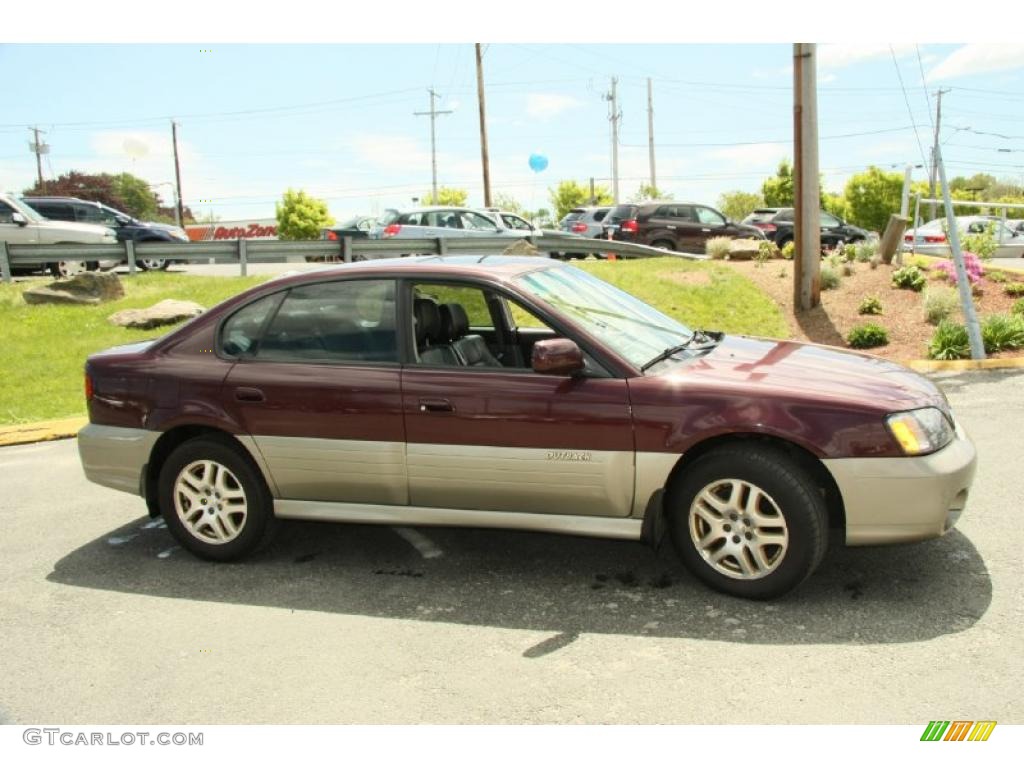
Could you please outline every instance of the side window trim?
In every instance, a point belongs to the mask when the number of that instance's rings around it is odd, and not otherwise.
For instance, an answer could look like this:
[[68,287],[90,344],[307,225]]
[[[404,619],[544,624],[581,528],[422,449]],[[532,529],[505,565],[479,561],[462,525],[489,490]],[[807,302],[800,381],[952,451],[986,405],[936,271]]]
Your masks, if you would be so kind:
[[[252,358],[259,346],[263,336],[277,312],[290,289],[285,289],[262,295],[241,306],[222,319],[215,330],[216,350],[217,357],[222,359],[239,361]],[[232,355],[224,351],[223,338],[225,326],[242,311],[268,298],[273,298],[274,302],[260,326],[257,332],[254,336],[253,345],[250,349],[236,355]]]

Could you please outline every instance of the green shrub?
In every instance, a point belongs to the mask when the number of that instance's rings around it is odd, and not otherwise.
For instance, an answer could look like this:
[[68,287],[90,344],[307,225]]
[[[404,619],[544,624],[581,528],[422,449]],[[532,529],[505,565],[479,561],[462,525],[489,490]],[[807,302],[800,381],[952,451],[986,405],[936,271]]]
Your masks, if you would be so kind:
[[847,277],[852,276],[855,272],[854,266],[852,262],[847,261],[842,264],[841,271],[842,275]]
[[767,240],[758,243],[758,252],[755,258],[758,268],[771,259],[775,258],[778,252],[777,246],[771,241]]
[[707,240],[705,246],[706,254],[712,259],[726,259],[730,253],[732,239],[728,237],[715,237]]
[[882,304],[879,298],[875,296],[868,296],[861,301],[857,312],[862,315],[882,315]]
[[856,257],[856,244],[852,243],[848,243],[843,246],[842,251],[842,256],[845,261],[850,262],[854,261]]
[[872,241],[862,241],[855,244],[855,261],[863,263],[870,262],[872,258],[876,253],[876,243]]
[[881,262],[881,257],[877,254],[872,256],[869,260],[870,267],[872,270],[877,269]]
[[984,260],[991,258],[995,253],[998,246],[995,232],[996,222],[990,222],[986,228],[986,232],[965,234],[961,232],[960,241],[962,251],[974,253],[975,255]]
[[931,339],[928,350],[928,357],[932,359],[945,360],[966,359],[970,358],[970,348],[967,330],[965,326],[949,321],[941,321]]
[[1024,318],[996,314],[985,318],[981,324],[981,330],[984,347],[987,353],[1019,349],[1024,346]]
[[944,286],[932,286],[925,292],[923,304],[923,312],[925,320],[932,325],[937,325],[951,316],[958,309],[959,301],[957,290]]
[[820,286],[821,290],[830,290],[838,288],[841,281],[839,273],[831,267],[827,265],[822,265],[820,271]]
[[1003,289],[1004,293],[1012,297],[1024,296],[1024,282],[1011,282],[1004,284]]
[[985,277],[991,282],[999,284],[1010,282],[1009,276],[1005,272],[997,271],[990,271],[986,273]]
[[1024,298],[1017,300],[1012,306],[1011,310],[1011,314],[1014,316],[1024,318]]
[[888,344],[888,336],[886,330],[877,324],[870,323],[853,328],[847,336],[847,342],[851,348],[864,349],[882,346]]
[[790,260],[794,260],[795,250],[795,242],[791,240],[784,245],[781,250],[781,254],[784,259]]
[[844,260],[838,253],[834,251],[827,256],[826,261],[830,268],[838,272]]
[[925,284],[926,280],[920,268],[914,265],[908,265],[893,271],[891,280],[892,286],[896,288],[917,291],[921,291]]

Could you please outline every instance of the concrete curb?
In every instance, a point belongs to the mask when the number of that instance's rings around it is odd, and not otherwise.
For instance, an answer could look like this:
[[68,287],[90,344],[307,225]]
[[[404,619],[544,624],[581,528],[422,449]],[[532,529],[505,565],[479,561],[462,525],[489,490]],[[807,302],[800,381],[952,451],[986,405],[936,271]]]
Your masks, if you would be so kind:
[[35,423],[6,426],[0,426],[0,446],[10,446],[69,438],[75,437],[80,429],[88,423],[87,417],[71,417],[66,419],[53,420]]
[[996,358],[980,360],[917,360],[903,361],[902,364],[915,371],[925,373],[930,372],[987,370],[1024,368],[1024,357],[1015,357],[1011,358]]

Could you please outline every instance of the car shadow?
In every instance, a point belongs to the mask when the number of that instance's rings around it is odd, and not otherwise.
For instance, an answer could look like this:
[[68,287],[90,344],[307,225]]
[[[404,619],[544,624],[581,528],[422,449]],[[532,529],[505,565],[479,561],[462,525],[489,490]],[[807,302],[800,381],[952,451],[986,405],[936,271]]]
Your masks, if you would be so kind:
[[[584,633],[605,633],[766,644],[856,644],[917,642],[968,629],[987,611],[993,587],[982,558],[966,537],[955,531],[940,539],[913,545],[858,549],[833,546],[819,570],[795,592],[771,603],[728,598],[701,585],[680,566],[667,542],[657,553],[643,544],[544,534],[477,529],[421,528],[408,540],[419,543],[427,558],[398,534],[404,532],[390,527],[296,522],[285,523],[269,547],[242,563],[219,564],[202,561],[177,546],[161,522],[140,518],[75,550],[57,562],[47,580],[66,585],[144,595],[413,620],[550,631],[554,636],[523,654],[529,658],[556,650]],[[422,547],[423,535],[433,547]]]

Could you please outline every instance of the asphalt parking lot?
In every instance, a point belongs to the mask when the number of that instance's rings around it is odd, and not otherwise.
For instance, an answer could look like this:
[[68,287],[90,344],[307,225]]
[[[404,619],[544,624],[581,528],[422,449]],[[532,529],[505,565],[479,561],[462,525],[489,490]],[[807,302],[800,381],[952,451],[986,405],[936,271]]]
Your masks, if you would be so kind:
[[0,647],[5,675],[0,695],[0,720],[11,723],[882,723],[924,723],[939,717],[1024,722],[1021,557],[1023,545],[1018,460],[1024,424],[1024,370],[950,375],[939,380],[980,451],[980,467],[968,509],[957,530],[940,540],[897,547],[848,550],[834,545],[814,579],[782,601],[755,604],[721,596],[693,582],[667,550],[657,554],[639,544],[501,531],[289,524],[270,549],[246,563],[214,566],[177,549],[162,523],[147,518],[142,500],[89,484],[82,474],[73,440],[0,449],[0,512],[5,526],[0,548]]

